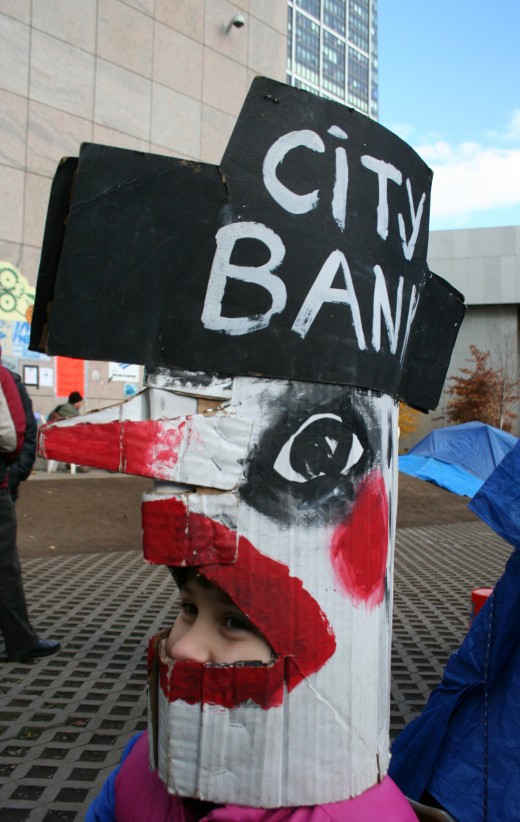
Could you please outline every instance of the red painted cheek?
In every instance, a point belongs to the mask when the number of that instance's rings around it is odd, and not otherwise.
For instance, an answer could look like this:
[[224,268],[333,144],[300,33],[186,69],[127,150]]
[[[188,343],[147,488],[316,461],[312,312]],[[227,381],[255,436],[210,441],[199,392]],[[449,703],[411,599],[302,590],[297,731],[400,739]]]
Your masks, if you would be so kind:
[[369,610],[380,604],[384,596],[384,586],[388,547],[388,502],[383,478],[379,472],[375,471],[364,479],[358,490],[353,510],[334,532],[331,545],[331,560],[339,582],[356,604],[364,603]]

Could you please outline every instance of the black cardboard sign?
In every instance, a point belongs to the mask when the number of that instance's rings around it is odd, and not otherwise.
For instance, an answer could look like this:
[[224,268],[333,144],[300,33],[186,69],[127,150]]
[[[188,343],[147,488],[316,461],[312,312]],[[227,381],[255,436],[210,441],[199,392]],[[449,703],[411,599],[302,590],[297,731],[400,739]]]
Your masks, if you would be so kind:
[[[423,409],[436,407],[464,309],[460,295],[428,270],[426,263],[431,172],[409,146],[374,121],[340,105],[262,77],[254,80],[219,169],[215,166],[90,144],[82,146],[73,187],[69,171],[73,160],[58,170],[51,198],[43,247],[31,344],[34,349],[86,359],[123,361],[227,374],[260,374],[264,376],[355,385],[389,393]],[[62,219],[71,201],[64,232]]]

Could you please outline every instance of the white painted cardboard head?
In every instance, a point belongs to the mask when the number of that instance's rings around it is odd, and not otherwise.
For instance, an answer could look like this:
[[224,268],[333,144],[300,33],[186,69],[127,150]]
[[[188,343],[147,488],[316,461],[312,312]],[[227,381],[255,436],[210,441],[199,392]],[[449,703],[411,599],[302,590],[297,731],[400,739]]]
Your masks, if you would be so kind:
[[[408,146],[381,126],[348,108],[262,77],[254,80],[220,167],[94,145],[83,146],[79,159],[62,164],[54,181],[43,247],[32,333],[33,347],[53,354],[147,364],[149,389],[112,419],[104,412],[47,428],[42,448],[48,457],[149,476],[177,485],[159,489],[143,502],[144,551],[148,560],[171,566],[192,565],[231,596],[273,647],[277,658],[268,665],[213,666],[165,660],[160,646],[151,652],[151,754],[169,790],[209,800],[270,807],[330,802],[356,795],[377,782],[387,770],[392,562],[396,502],[397,398],[424,410],[436,406],[464,309],[459,295],[429,270],[426,261],[431,172]],[[214,399],[214,413],[198,405],[199,396]]]
[[[275,661],[264,666],[243,664],[225,666],[168,660],[163,641],[153,653],[151,737],[153,759],[170,791],[214,801],[271,807],[331,802],[358,794],[381,779],[388,766],[389,684],[391,610],[391,576],[396,493],[396,403],[388,396],[342,386],[234,377],[230,401],[210,419],[237,422],[238,442],[233,442],[233,425],[227,425],[228,439],[215,451],[200,449],[200,467],[214,465],[234,444],[243,470],[234,488],[217,494],[181,488],[146,497],[143,504],[144,550],[148,560],[177,566],[193,564],[209,580],[223,589],[262,633],[276,653]],[[249,423],[249,441],[241,435]],[[222,476],[216,487],[230,482]],[[176,384],[184,391],[182,374]],[[189,391],[197,390],[190,379]]]

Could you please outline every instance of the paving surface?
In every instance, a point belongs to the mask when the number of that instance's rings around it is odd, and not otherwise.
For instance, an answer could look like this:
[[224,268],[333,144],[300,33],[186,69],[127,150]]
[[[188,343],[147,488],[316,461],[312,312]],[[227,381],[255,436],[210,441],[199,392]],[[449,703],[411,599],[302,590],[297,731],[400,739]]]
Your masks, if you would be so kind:
[[[62,653],[29,665],[0,661],[0,822],[81,820],[107,774],[118,761],[121,751],[133,732],[146,726],[146,638],[172,621],[176,607],[175,588],[166,569],[144,565],[139,549],[125,551],[25,558],[23,563],[28,607],[41,636],[62,639]],[[423,707],[430,689],[437,684],[449,654],[458,647],[467,629],[471,588],[493,584],[501,573],[511,548],[479,521],[398,529],[396,547],[391,733],[394,737]],[[0,657],[5,653],[0,639]]]
[[481,587],[492,587],[503,572],[505,564],[513,549],[482,522],[452,523],[448,525],[398,529],[396,540],[394,591],[391,704],[391,738],[395,737],[402,727],[421,712],[430,691],[438,684],[449,656],[459,647],[467,631],[471,607],[471,590]]

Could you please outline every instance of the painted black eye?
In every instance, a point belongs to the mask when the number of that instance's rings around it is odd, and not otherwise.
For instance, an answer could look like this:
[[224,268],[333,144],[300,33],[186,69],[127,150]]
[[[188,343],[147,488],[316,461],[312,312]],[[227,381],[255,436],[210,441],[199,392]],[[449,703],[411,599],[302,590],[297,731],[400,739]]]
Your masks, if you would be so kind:
[[379,453],[377,446],[381,426],[374,398],[341,385],[290,383],[285,392],[279,391],[270,403],[266,401],[262,405],[263,430],[245,465],[244,480],[240,487],[240,497],[253,508],[271,518],[285,524],[305,523],[310,525],[335,524],[343,520],[351,509],[359,482],[371,469]]
[[289,482],[302,483],[321,477],[346,475],[352,467],[359,462],[364,450],[357,436],[348,429],[337,414],[315,414],[304,422],[282,447],[274,463],[273,469],[280,476]]

